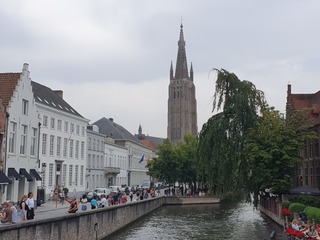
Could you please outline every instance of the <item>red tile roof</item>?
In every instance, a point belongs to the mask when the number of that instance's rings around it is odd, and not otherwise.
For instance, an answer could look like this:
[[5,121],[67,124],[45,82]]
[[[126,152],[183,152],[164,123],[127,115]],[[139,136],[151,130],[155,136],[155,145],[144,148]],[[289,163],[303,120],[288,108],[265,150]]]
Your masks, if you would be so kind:
[[148,140],[141,140],[141,143],[146,146],[154,150],[157,150],[158,148],[159,147],[155,146],[153,142]]
[[20,79],[20,73],[0,73],[0,97],[2,98],[4,107],[7,108],[7,107],[15,89],[19,79]]

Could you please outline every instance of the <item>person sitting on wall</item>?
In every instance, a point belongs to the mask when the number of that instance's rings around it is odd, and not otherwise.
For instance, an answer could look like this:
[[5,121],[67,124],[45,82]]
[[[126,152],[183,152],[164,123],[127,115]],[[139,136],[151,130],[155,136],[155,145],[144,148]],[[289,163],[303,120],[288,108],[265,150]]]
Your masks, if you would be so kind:
[[74,197],[70,200],[67,201],[70,203],[70,207],[68,211],[68,213],[76,213],[78,210],[78,204],[75,197]]

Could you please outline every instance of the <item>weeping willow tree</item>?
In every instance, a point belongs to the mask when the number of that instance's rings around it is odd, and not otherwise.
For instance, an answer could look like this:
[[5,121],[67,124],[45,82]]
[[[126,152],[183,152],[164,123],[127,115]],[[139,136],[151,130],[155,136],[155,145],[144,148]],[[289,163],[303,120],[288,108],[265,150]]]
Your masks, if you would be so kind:
[[201,177],[199,180],[207,183],[209,188],[216,193],[220,193],[232,191],[246,186],[248,177],[248,164],[244,152],[244,146],[247,134],[249,129],[254,127],[255,121],[260,111],[267,105],[262,91],[256,89],[255,85],[248,81],[240,81],[236,75],[225,70],[214,69],[217,73],[217,77],[213,105],[213,111],[219,112],[214,115],[204,124],[199,136],[199,145],[198,149],[199,165],[198,173]]

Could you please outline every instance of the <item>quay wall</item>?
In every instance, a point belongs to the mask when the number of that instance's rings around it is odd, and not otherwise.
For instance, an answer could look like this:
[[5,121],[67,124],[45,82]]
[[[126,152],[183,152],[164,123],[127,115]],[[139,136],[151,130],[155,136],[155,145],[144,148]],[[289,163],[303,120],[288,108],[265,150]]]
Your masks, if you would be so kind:
[[192,204],[206,204],[219,203],[219,198],[196,197],[192,198],[174,197],[159,197],[133,202],[129,202],[125,204],[89,211],[79,211],[73,214],[66,214],[62,216],[43,220],[33,220],[12,225],[8,225],[1,227],[0,234],[0,240],[10,240],[14,239],[19,240],[27,240],[31,239],[36,240],[72,240],[103,239],[114,233],[129,224],[160,207],[163,205]]
[[19,240],[27,240],[31,239],[36,240],[77,240],[100,239],[104,238],[141,217],[164,205],[164,197],[160,197],[120,205],[99,209],[92,211],[82,211],[72,214],[66,214],[60,217],[43,220],[33,220],[18,224],[10,225],[0,229],[0,240],[10,240],[14,239]]

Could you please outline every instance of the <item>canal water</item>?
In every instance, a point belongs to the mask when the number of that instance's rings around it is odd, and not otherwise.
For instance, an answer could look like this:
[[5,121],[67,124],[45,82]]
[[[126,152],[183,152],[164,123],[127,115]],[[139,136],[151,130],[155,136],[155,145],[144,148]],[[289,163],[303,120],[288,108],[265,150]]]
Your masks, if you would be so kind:
[[254,209],[253,205],[243,202],[238,203],[219,204],[203,205],[184,205],[164,206],[158,209],[127,227],[117,232],[117,234],[107,238],[113,240],[129,240],[174,239],[182,240],[189,239],[206,240],[211,239],[258,240],[269,240],[271,232],[275,231],[276,235],[276,239],[285,239],[283,232],[283,228],[277,224],[258,210]]

